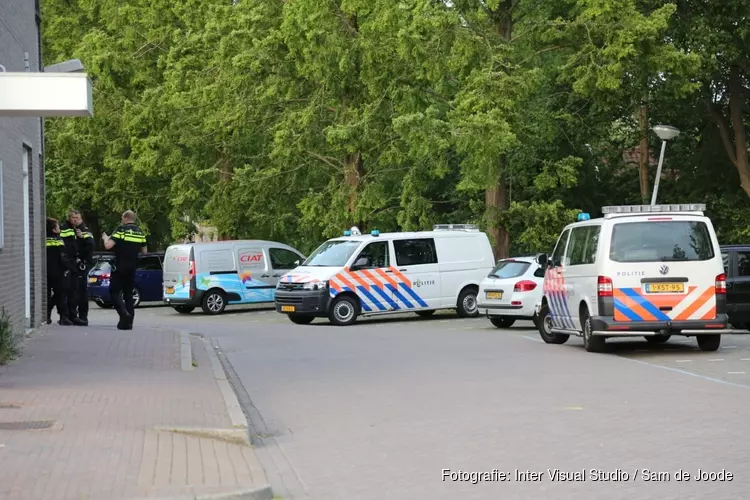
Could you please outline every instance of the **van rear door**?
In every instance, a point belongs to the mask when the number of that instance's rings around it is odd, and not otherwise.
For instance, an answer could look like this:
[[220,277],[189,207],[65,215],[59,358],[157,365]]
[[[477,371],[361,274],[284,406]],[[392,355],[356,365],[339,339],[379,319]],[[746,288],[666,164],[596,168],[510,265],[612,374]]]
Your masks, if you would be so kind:
[[[716,298],[715,293],[716,279],[723,271],[721,257],[710,220],[704,217],[694,217],[660,214],[656,216],[631,218],[613,223],[609,249],[608,276],[598,278],[600,290],[611,287],[614,298],[614,320],[624,322],[652,322],[710,320],[716,318]],[[608,286],[607,279],[612,280]]]
[[190,292],[192,281],[194,277],[194,257],[192,245],[173,245],[168,248],[165,254],[163,265],[163,290],[164,298],[175,299],[190,299]]

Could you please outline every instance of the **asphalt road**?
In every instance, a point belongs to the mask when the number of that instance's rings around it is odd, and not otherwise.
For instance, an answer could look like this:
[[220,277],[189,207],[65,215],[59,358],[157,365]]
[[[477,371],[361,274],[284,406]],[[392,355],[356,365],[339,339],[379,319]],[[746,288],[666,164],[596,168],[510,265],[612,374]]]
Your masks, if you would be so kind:
[[[181,315],[165,307],[143,307],[137,311],[136,323],[182,329],[207,335],[230,364],[236,389],[253,422],[254,444],[277,494],[285,499],[525,499],[734,499],[747,497],[750,474],[745,468],[750,456],[745,432],[750,413],[750,335],[724,335],[721,349],[711,354],[699,351],[694,338],[673,337],[666,345],[651,346],[641,339],[610,341],[608,354],[585,353],[580,339],[572,338],[563,346],[544,344],[528,322],[504,330],[495,328],[485,319],[460,319],[452,315],[423,319],[413,315],[365,320],[351,327],[337,328],[320,319],[307,326],[294,325],[282,315],[270,310],[233,309],[223,316]],[[116,322],[115,312],[94,309],[91,320]],[[697,479],[698,473],[731,473],[730,477]],[[471,473],[488,473],[474,485]],[[523,478],[516,471],[531,471]]]

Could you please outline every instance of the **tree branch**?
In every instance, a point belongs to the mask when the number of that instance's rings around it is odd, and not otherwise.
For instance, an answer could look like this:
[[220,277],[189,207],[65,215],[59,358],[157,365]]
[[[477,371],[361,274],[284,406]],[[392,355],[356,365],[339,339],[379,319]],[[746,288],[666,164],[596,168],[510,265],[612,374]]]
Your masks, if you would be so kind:
[[722,142],[731,162],[737,166],[736,150],[732,140],[728,123],[725,117],[718,111],[713,103],[709,102],[707,105],[708,112],[713,121],[715,122],[718,127]]
[[731,71],[729,85],[730,105],[730,113],[735,139],[735,156],[737,166],[747,168],[748,159],[747,144],[747,138],[742,114],[743,94],[743,88],[739,68],[734,67]]

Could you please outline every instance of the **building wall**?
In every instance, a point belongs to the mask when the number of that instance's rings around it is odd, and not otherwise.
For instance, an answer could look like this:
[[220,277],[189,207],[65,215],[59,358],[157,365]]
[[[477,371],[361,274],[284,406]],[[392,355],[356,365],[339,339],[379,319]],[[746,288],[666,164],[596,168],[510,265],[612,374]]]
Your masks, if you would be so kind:
[[[0,117],[0,160],[2,164],[3,224],[4,247],[0,251],[0,305],[10,314],[16,335],[23,334],[25,327],[38,327],[46,317],[46,290],[45,226],[44,174],[41,158],[43,140],[41,120],[37,118],[16,118]],[[38,2],[34,0],[0,0],[0,64],[9,72],[26,72],[25,53],[28,53],[29,72],[40,71],[38,27],[36,15]],[[24,218],[23,183],[30,182],[30,200],[29,221],[32,227],[30,232],[31,276],[31,322],[27,325],[25,319],[25,291]],[[23,174],[24,145],[31,149],[30,174],[27,179]]]

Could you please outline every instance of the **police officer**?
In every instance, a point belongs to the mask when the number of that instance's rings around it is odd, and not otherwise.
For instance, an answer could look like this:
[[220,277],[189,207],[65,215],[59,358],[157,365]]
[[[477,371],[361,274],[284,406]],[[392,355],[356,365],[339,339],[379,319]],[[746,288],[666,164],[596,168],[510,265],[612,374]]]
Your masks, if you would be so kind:
[[61,229],[58,221],[53,218],[46,218],[46,244],[47,266],[47,325],[52,323],[51,314],[56,305],[59,318],[58,324],[68,326],[73,324],[68,317],[66,286],[65,282],[70,272],[70,268],[65,249],[65,244],[60,236]]
[[80,212],[76,210],[69,210],[68,215],[68,221],[61,227],[61,236],[65,243],[66,252],[71,264],[71,272],[68,280],[68,308],[71,320],[75,325],[88,326],[89,298],[87,278],[89,269],[93,260],[94,240],[92,234],[83,222]]
[[103,232],[102,237],[106,250],[114,249],[115,259],[112,268],[109,291],[114,305],[120,317],[117,328],[121,330],[132,330],[134,315],[133,293],[135,284],[136,269],[139,253],[146,254],[147,250],[145,233],[135,224],[136,217],[133,211],[128,210],[122,214],[121,224],[113,233],[111,237]]

